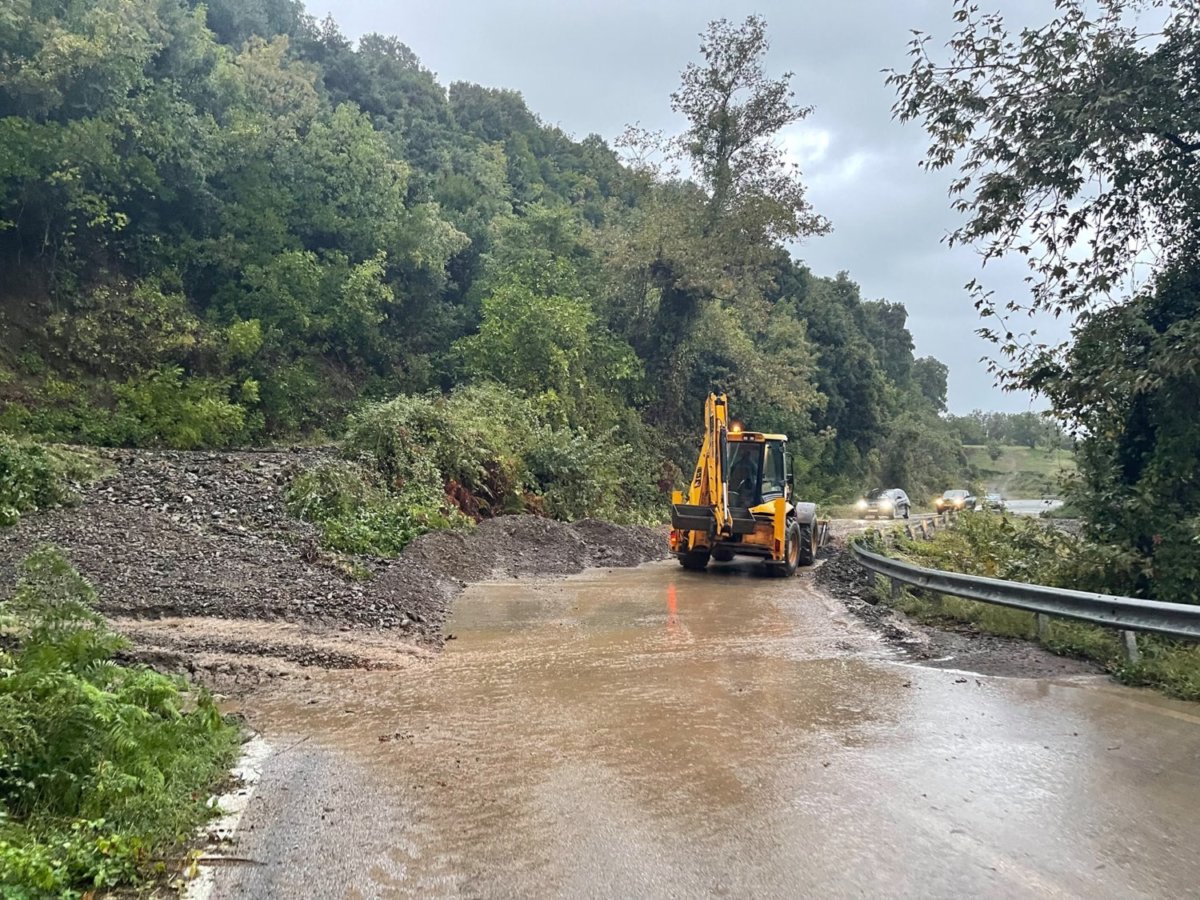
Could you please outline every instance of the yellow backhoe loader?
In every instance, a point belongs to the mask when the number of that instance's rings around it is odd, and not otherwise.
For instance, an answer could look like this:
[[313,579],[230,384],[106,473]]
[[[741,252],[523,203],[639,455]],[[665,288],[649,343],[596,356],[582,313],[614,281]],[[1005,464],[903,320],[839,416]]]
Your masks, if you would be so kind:
[[670,546],[684,568],[702,571],[712,559],[728,561],[739,555],[761,558],[776,575],[793,575],[798,567],[813,565],[817,545],[814,503],[796,502],[784,435],[744,431],[738,422],[729,422],[727,396],[710,394],[705,405],[705,429],[703,443],[688,492],[675,491],[672,496]]

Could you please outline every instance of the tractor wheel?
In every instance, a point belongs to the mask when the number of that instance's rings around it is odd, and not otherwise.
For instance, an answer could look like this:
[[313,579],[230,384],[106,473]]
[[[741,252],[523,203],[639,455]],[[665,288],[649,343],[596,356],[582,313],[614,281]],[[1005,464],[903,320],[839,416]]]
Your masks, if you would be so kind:
[[680,555],[679,560],[682,567],[691,571],[702,571],[707,567],[710,557],[710,553],[706,551],[692,551]]
[[813,565],[815,561],[815,545],[813,529],[813,524],[799,525],[799,557],[798,561],[799,565],[807,567]]
[[803,549],[801,527],[793,520],[788,523],[785,534],[784,551],[784,559],[780,562],[773,562],[768,564],[769,572],[778,577],[787,577],[795,574],[803,555]]

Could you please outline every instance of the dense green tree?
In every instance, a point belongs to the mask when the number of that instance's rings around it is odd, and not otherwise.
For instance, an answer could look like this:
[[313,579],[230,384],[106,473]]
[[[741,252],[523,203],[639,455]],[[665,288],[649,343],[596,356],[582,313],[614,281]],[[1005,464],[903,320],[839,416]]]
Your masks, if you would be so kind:
[[665,487],[690,463],[704,394],[724,389],[753,426],[790,433],[804,492],[822,496],[857,492],[890,464],[893,476],[923,480],[921,455],[904,462],[883,452],[904,435],[909,412],[935,433],[946,386],[933,361],[915,363],[902,306],[864,300],[850,277],[818,278],[790,257],[788,245],[829,225],[809,207],[799,175],[774,145],[779,129],[808,115],[791,97],[790,76],[768,77],[765,22],[713,22],[670,102],[686,121],[684,134],[669,140],[634,134],[616,151],[596,135],[577,140],[540,120],[518,92],[458,82],[444,88],[400,39],[379,34],[350,41],[331,18],[317,22],[292,0],[72,0],[0,6],[0,353],[0,426],[71,439],[197,447],[335,430],[361,401],[485,382],[455,397],[514,397],[558,429],[530,458],[538,491],[553,497],[553,476],[586,495],[602,481],[585,471],[620,452],[638,457]]
[[[1108,549],[1099,580],[1110,589],[1198,602],[1200,498],[1192,488],[1194,462],[1200,455],[1200,422],[1193,413],[1200,344],[1195,298],[1200,285],[1200,31],[1200,6],[1181,0],[1159,2],[1058,0],[1055,19],[1042,27],[1011,30],[1001,14],[983,14],[974,2],[955,2],[957,28],[946,59],[931,51],[927,34],[914,38],[911,69],[890,77],[898,91],[897,116],[922,121],[931,138],[926,166],[958,169],[951,191],[966,220],[951,241],[974,243],[988,257],[1023,256],[1030,269],[1029,297],[998,296],[972,283],[976,305],[990,324],[984,329],[1008,358],[997,366],[1006,382],[1045,392],[1059,415],[1083,438],[1081,488],[1088,533]],[[1016,318],[1026,312],[1076,316],[1073,341],[1054,348],[1023,337]]]
[[948,367],[933,357],[924,357],[913,361],[912,368],[914,382],[920,394],[929,404],[934,411],[940,413],[946,410],[948,383]]
[[[753,366],[763,358],[745,354],[770,317],[763,291],[771,285],[768,265],[782,240],[793,240],[828,230],[828,223],[810,209],[798,174],[772,140],[780,129],[807,116],[808,110],[793,103],[789,74],[772,81],[762,68],[768,47],[765,21],[753,15],[737,26],[723,19],[712,23],[701,37],[702,64],[690,64],[683,72],[681,87],[672,96],[672,108],[688,120],[688,129],[677,139],[630,129],[622,140],[630,162],[643,174],[646,212],[638,221],[623,275],[638,294],[621,304],[642,309],[652,338],[644,350],[653,362],[651,373],[661,388],[655,416],[671,425],[682,422],[687,404],[721,382],[731,383],[742,361],[737,382],[746,401],[766,403],[770,388],[764,379],[754,377]],[[802,344],[796,347],[797,372],[805,372],[811,352]],[[676,173],[685,162],[696,181],[680,182]],[[800,390],[795,396],[815,398],[813,390]]]

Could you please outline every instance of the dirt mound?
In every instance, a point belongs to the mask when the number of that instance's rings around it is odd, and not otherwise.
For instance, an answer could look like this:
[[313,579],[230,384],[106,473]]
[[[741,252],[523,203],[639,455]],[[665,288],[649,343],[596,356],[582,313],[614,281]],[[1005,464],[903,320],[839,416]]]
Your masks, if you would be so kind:
[[[100,610],[111,618],[162,619],[175,617],[275,621],[328,630],[363,629],[393,632],[423,644],[438,646],[450,602],[468,582],[532,574],[569,574],[591,566],[629,566],[666,556],[666,536],[656,529],[618,526],[589,519],[572,525],[540,518],[515,516],[486,520],[471,531],[430,533],[412,542],[397,560],[356,559],[352,568],[344,560],[319,550],[314,528],[287,515],[282,494],[297,468],[331,456],[329,449],[216,453],[113,451],[104,453],[114,472],[85,491],[80,506],[27,517],[0,536],[0,596],[13,584],[17,562],[40,544],[58,545],[100,591]],[[228,638],[205,649],[273,655],[303,663],[292,648],[282,653],[263,639],[236,641]],[[320,664],[348,664],[330,651]]]
[[894,610],[881,602],[876,590],[876,576],[864,568],[855,560],[850,551],[839,538],[828,546],[828,556],[816,573],[816,583],[842,602],[852,614],[879,632],[889,641],[912,645],[914,634],[910,628],[897,622]]
[[667,556],[666,535],[656,528],[625,526],[589,519],[570,524],[529,516],[505,516],[483,521],[471,532],[434,532],[415,539],[405,550],[400,559],[409,567],[420,567],[443,572],[459,581],[468,582],[532,574],[572,574],[594,566],[632,566]]
[[658,529],[585,520],[572,524],[529,516],[506,516],[483,521],[474,530],[433,532],[420,537],[407,546],[397,561],[379,576],[372,586],[402,609],[422,627],[439,633],[451,600],[469,583],[532,575],[570,575],[591,567],[627,567],[667,557],[666,535]]

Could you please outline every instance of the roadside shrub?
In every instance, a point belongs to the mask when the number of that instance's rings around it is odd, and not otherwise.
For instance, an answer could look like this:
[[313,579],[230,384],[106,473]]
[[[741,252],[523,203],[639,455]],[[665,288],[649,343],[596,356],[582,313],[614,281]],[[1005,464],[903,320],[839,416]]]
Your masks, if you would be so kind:
[[[927,567],[1048,586],[1116,593],[1118,589],[1097,580],[1097,555],[1111,555],[1115,549],[1076,539],[1038,520],[985,513],[961,515],[952,529],[940,530],[932,541],[902,541],[897,545],[904,555]],[[1098,662],[1117,679],[1128,684],[1153,687],[1181,699],[1200,700],[1200,645],[1149,635],[1137,636],[1142,658],[1138,663],[1125,662],[1116,630],[1064,619],[1051,619],[1040,643],[1057,654]],[[967,622],[989,633],[1036,638],[1035,614],[947,596],[935,604],[906,588],[896,605],[905,613],[926,621],[951,620]],[[889,552],[872,540],[862,541],[878,551]],[[891,603],[885,591],[880,598]]]
[[444,482],[454,481],[466,488],[489,514],[520,511],[528,477],[523,458],[537,431],[537,421],[527,401],[498,386],[482,385],[461,389],[447,396],[400,396],[388,402],[369,404],[349,418],[344,448],[349,456],[361,458],[377,470],[391,490],[403,490],[409,483],[427,477],[431,466]]
[[426,483],[432,478],[445,489],[464,488],[483,515],[534,511],[569,520],[598,515],[618,521],[660,521],[663,507],[657,484],[662,448],[648,445],[647,430],[633,414],[627,427],[611,429],[598,435],[544,421],[528,400],[499,385],[484,383],[461,388],[445,396],[401,396],[387,402],[367,405],[350,418],[344,447],[346,454],[379,474],[385,488],[403,492],[413,483]]
[[611,454],[606,453],[603,442],[589,438],[585,433],[566,429],[554,430],[546,428],[530,446],[527,456],[527,465],[530,478],[542,497],[545,512],[552,517],[569,521],[598,512],[616,491],[618,480]]
[[106,446],[120,443],[120,436],[114,422],[111,410],[98,408],[90,400],[76,397],[66,401],[51,401],[44,393],[25,403],[12,401],[0,409],[0,431],[44,441],[56,441]]
[[67,498],[67,493],[58,478],[51,460],[40,447],[33,445],[23,445],[7,435],[0,434],[0,526],[14,525],[22,514],[62,502]]
[[98,471],[96,463],[85,455],[71,451],[50,449],[33,443],[20,441],[0,431],[0,527],[14,525],[24,513],[75,502],[76,497],[69,483],[90,481]]
[[[663,457],[653,448],[637,448],[618,441],[616,428],[598,436],[542,421],[528,400],[496,384],[479,384],[461,388],[448,395],[401,395],[389,401],[368,404],[349,418],[343,449],[345,460],[324,463],[297,476],[287,490],[287,507],[293,515],[319,526],[324,546],[335,551],[382,556],[394,556],[412,539],[425,531],[465,526],[475,517],[528,512],[569,520],[597,516],[620,522],[660,522],[663,509],[651,465]],[[625,431],[637,441],[644,437],[643,431],[633,427]]]
[[124,433],[124,443],[135,445],[166,446],[175,449],[190,449],[228,445],[241,434],[246,423],[246,408],[229,401],[227,386],[223,382],[194,377],[185,380],[181,368],[167,367],[129,380],[113,389],[117,400],[117,418]]
[[936,540],[904,542],[904,553],[929,567],[988,577],[1054,586],[1072,587],[1071,574],[1075,557],[1078,552],[1077,543],[1065,534],[1034,519],[983,512],[960,514],[953,529],[940,531]]
[[545,512],[550,516],[568,521],[590,517],[599,517],[622,523],[653,523],[662,521],[665,506],[646,462],[657,458],[640,452],[632,446],[617,440],[617,428],[599,436],[593,436],[580,429],[553,429],[546,427],[540,431],[526,453],[525,465],[530,479],[530,488],[541,500]]
[[138,881],[152,855],[183,838],[211,812],[204,799],[232,762],[239,740],[237,729],[224,721],[207,693],[189,691],[182,679],[166,677],[145,668],[116,665],[112,657],[127,644],[92,609],[96,593],[57,550],[46,548],[31,555],[22,565],[22,577],[12,596],[0,605],[0,625],[9,636],[0,655],[0,809],[0,895],[7,897],[71,897],[81,891],[109,888]]
[[342,552],[385,557],[397,555],[409,541],[427,531],[466,526],[470,521],[447,503],[434,469],[428,464],[398,492],[389,491],[375,474],[358,464],[348,461],[331,461],[299,474],[288,488],[285,498],[290,514],[319,526],[325,547]]
[[60,341],[67,357],[89,372],[114,376],[149,370],[167,360],[183,361],[212,339],[205,327],[189,308],[187,300],[179,290],[173,290],[153,279],[132,283],[121,281],[98,285],[74,295],[71,310],[53,314],[47,322],[47,332]]

